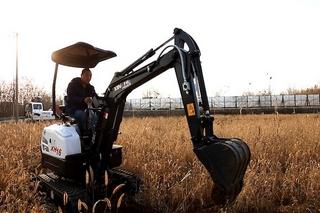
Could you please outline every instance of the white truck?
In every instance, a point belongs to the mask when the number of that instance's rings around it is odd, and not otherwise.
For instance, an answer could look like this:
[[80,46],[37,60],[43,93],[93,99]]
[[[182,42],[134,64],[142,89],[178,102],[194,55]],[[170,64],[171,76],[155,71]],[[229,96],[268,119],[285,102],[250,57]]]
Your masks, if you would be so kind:
[[25,105],[25,117],[26,119],[30,119],[35,121],[44,120],[51,120],[55,119],[55,117],[52,110],[44,111],[43,108],[43,104],[40,102],[30,102]]

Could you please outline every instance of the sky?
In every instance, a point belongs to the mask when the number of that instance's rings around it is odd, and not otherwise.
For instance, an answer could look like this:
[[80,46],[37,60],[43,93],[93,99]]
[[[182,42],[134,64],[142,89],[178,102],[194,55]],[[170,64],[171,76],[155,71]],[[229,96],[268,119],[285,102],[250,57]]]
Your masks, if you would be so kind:
[[[252,0],[226,0],[222,1],[212,0],[193,1],[189,0],[164,0],[160,1],[142,0],[119,0],[115,1],[99,0],[57,0],[53,1],[39,0],[1,0],[0,5],[0,42],[1,74],[0,81],[11,81],[15,78],[16,66],[16,33],[18,33],[18,60],[19,80],[26,78],[30,79],[39,87],[51,92],[52,81],[55,63],[50,60],[52,52],[80,41],[86,42],[103,49],[114,51],[118,57],[102,62],[92,69],[93,75],[91,82],[99,93],[103,93],[106,89],[116,71],[120,71],[146,52],[151,48],[155,48],[171,36],[175,27],[181,28],[193,37],[201,50],[202,67],[208,95],[241,95],[248,92],[255,93],[260,91],[269,90],[274,94],[284,92],[289,88],[305,88],[320,84],[320,0],[268,0],[264,1]],[[180,97],[175,75],[173,70],[169,70],[132,92],[128,98],[141,98],[146,91],[158,91],[162,97]],[[57,90],[58,94],[63,95],[69,81],[74,77],[80,76],[81,69],[60,66],[58,75]]]

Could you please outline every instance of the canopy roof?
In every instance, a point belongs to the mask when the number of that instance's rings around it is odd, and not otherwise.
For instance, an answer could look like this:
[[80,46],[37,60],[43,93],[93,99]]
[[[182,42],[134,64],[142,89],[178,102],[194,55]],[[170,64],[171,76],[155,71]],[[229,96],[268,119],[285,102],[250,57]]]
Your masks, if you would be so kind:
[[52,60],[57,63],[62,65],[81,68],[92,68],[96,66],[99,62],[115,57],[116,55],[114,52],[94,47],[91,45],[87,43],[83,42],[79,42],[61,49],[56,51],[52,53]]

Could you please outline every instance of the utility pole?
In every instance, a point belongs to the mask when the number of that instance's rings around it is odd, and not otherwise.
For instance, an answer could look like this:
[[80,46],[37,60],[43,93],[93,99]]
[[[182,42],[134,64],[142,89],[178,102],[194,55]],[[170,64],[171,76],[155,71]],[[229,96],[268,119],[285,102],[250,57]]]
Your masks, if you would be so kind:
[[272,94],[271,87],[271,83],[272,77],[270,73],[267,73],[268,81],[268,92],[270,96]]
[[19,96],[18,91],[18,32],[16,32],[16,80],[15,97],[15,121],[18,122],[19,117],[18,100],[18,94]]

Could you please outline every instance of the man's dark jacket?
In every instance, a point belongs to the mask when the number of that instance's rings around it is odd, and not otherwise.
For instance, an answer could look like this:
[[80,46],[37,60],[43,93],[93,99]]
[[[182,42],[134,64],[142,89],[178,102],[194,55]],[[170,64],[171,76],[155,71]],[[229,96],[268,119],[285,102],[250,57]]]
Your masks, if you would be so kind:
[[91,84],[87,84],[85,88],[82,84],[82,82],[80,76],[76,78],[72,79],[67,88],[67,104],[66,106],[68,114],[72,115],[76,110],[84,110],[87,108],[87,104],[83,100],[87,97],[92,97],[96,96],[96,93],[94,88]]

